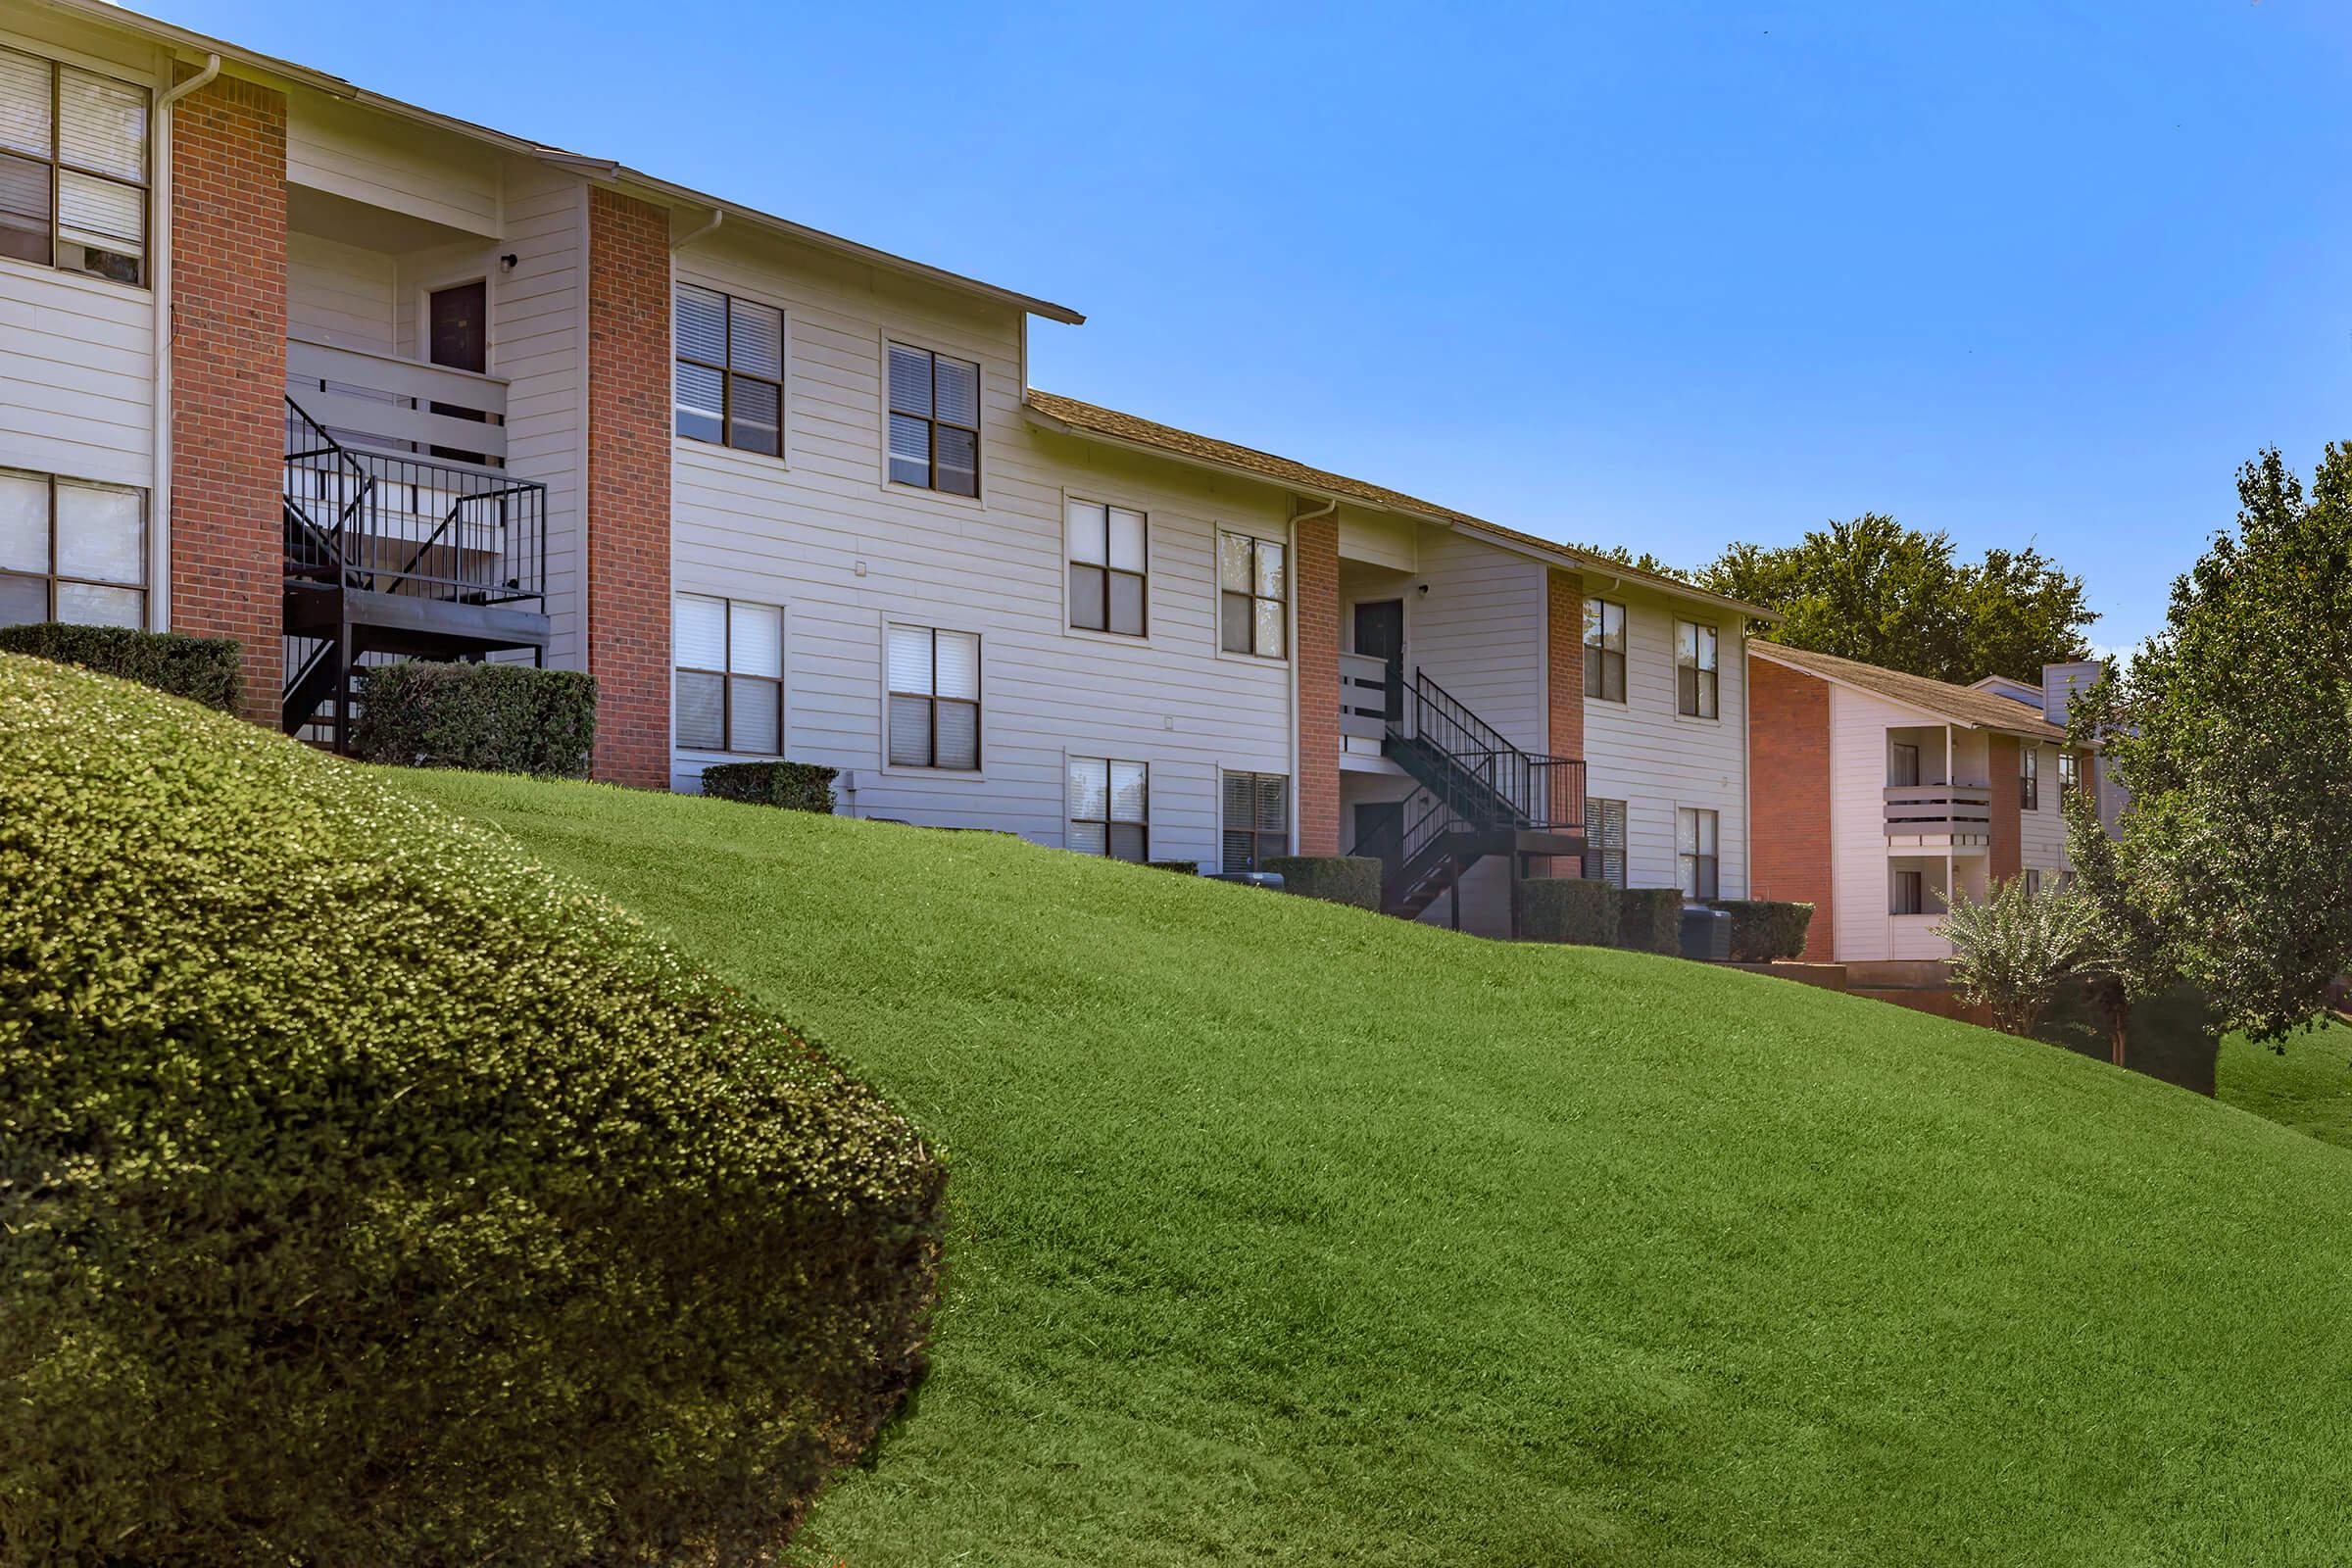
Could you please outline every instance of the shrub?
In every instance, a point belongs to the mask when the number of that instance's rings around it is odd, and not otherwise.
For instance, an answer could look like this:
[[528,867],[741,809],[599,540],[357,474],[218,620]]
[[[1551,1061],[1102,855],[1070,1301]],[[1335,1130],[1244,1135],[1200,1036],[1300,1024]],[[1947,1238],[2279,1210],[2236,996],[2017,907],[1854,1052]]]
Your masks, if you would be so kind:
[[51,622],[0,627],[0,653],[17,653],[93,669],[226,712],[235,712],[240,693],[240,645],[233,640],[173,633]]
[[2062,885],[2029,896],[2023,877],[2014,877],[1996,887],[1984,904],[1958,898],[1937,932],[1952,944],[1951,979],[1962,999],[1987,1006],[1996,1027],[2015,1035],[2032,1035],[2063,983],[2085,963],[2096,932],[2096,913],[2088,899]]
[[702,771],[704,794],[720,799],[825,814],[834,810],[832,784],[839,770],[833,767],[786,761],[762,761],[711,765]]
[[1155,859],[1148,862],[1150,867],[1173,872],[1189,876],[1199,875],[1199,861],[1189,859]]
[[824,1479],[859,1451],[919,1375],[941,1233],[942,1166],[906,1122],[808,1045],[662,946],[622,910],[531,863],[506,837],[406,800],[386,783],[270,732],[89,674],[0,656],[0,1562],[48,1564],[769,1562]]
[[1521,886],[1521,933],[1530,940],[1608,947],[1616,945],[1619,933],[1619,906],[1616,888],[1604,880],[1577,878],[1544,878],[1526,881]]
[[1731,939],[1733,960],[1742,962],[1767,962],[1794,959],[1802,954],[1814,906],[1808,903],[1761,900],[1715,900],[1710,906],[1733,916]]
[[1618,940],[1621,947],[1634,951],[1674,956],[1681,954],[1680,934],[1683,900],[1679,889],[1640,888],[1618,891]]
[[1283,876],[1283,891],[1376,911],[1380,909],[1383,864],[1377,858],[1337,856],[1329,857],[1269,857],[1261,869]]
[[352,741],[354,753],[366,760],[407,766],[444,767],[554,777],[586,777],[595,734],[597,697],[594,679],[585,673],[499,663],[451,663],[409,661],[355,670],[359,715]]

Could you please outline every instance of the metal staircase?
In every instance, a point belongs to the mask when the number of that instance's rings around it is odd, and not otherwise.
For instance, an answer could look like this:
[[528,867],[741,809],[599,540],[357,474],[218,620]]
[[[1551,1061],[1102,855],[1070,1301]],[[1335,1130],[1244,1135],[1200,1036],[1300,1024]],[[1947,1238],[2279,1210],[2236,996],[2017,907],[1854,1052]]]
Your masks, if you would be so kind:
[[[1381,750],[1420,786],[1420,791],[1396,817],[1357,843],[1348,853],[1383,860],[1383,909],[1405,918],[1417,918],[1488,855],[1508,855],[1516,881],[1531,858],[1578,856],[1585,850],[1585,762],[1522,751],[1418,669],[1387,718]],[[1459,897],[1453,899],[1453,924],[1460,926]]]
[[353,713],[351,672],[365,662],[389,658],[478,660],[495,653],[525,651],[543,659],[550,632],[544,609],[547,534],[546,487],[482,463],[352,444],[329,431],[288,396],[282,483],[284,680],[281,695],[281,726],[342,751],[348,749]]

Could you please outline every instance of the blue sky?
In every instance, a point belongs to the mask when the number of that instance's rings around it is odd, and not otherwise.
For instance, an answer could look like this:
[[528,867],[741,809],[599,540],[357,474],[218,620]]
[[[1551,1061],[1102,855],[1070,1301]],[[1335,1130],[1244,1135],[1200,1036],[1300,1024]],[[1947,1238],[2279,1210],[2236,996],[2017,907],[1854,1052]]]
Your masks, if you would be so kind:
[[1364,476],[1529,530],[1698,564],[1735,537],[1775,543],[1867,509],[1952,533],[1965,553],[2032,541],[2090,580],[2101,645],[2131,645],[2159,624],[2169,582],[2233,514],[2233,467],[2267,442],[2307,471],[2328,439],[2352,435],[2352,208],[2341,188],[2352,158],[2352,9],[2335,0],[1579,5],[1455,13],[1366,4],[1322,9],[938,6],[404,0],[393,49],[378,6],[299,0],[143,0],[146,9],[432,107],[627,163],[907,255],[1076,306],[1090,324],[1033,328],[1035,383]]

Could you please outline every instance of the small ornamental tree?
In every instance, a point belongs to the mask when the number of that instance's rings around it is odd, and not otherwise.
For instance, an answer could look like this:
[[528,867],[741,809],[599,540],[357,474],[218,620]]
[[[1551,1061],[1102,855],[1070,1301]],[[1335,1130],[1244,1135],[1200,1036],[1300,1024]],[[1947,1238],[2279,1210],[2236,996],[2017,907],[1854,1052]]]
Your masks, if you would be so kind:
[[2240,470],[2237,529],[2218,535],[2191,572],[2176,583],[2166,625],[2121,672],[2069,705],[2078,739],[2094,737],[2132,797],[2111,860],[2108,916],[2154,968],[2175,968],[2208,994],[2229,1027],[2273,1043],[2319,1018],[2330,981],[2352,968],[2352,445],[2329,446],[2307,490],[2273,449]]
[[2098,923],[2090,904],[2064,886],[2029,895],[2022,877],[2000,884],[1986,902],[1956,899],[1939,932],[1953,945],[1952,980],[1963,999],[1988,1007],[1996,1027],[2012,1035],[2031,1036],[2063,983],[2090,959]]

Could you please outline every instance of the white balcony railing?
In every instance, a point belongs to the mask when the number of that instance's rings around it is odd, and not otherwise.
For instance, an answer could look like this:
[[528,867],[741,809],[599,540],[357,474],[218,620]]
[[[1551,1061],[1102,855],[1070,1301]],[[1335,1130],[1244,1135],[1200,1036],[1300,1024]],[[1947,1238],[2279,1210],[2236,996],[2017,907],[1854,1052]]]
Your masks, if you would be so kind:
[[315,420],[346,444],[398,452],[435,453],[445,459],[493,466],[502,466],[508,452],[505,425],[508,385],[503,378],[289,336],[287,343],[286,393]]
[[1340,730],[1343,738],[1371,740],[1375,752],[1385,735],[1392,703],[1389,666],[1384,659],[1350,654],[1339,655],[1340,699]]

